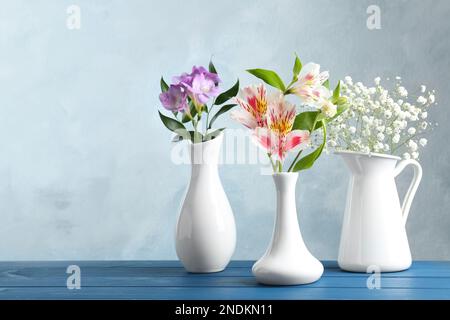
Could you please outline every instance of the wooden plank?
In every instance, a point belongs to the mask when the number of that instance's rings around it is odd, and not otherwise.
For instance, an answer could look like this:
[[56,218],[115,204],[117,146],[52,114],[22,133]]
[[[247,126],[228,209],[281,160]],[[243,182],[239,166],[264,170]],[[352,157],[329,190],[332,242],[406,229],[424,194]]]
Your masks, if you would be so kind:
[[[135,276],[131,274],[127,276],[94,276],[82,274],[81,283],[82,287],[128,287],[132,286],[137,287],[263,287],[252,277],[198,277],[194,276],[178,277],[160,277],[156,276],[150,277]],[[430,289],[435,288],[446,289],[450,289],[450,278],[429,278],[422,277],[406,278],[385,278],[381,277],[380,284],[383,289],[393,288],[404,289],[408,288],[423,289]],[[0,278],[0,287],[66,287],[67,276],[58,275],[49,277],[28,277],[24,278],[10,277],[4,277]],[[342,287],[353,288],[367,288],[367,280],[368,276],[364,277],[347,277],[343,278],[335,277],[323,277],[315,283],[302,286],[306,288],[312,287],[317,288],[338,288]]]
[[[248,261],[248,267],[230,267],[222,272],[205,274],[192,274],[188,273],[181,267],[169,262],[167,268],[162,265],[154,266],[148,263],[146,267],[139,264],[131,264],[124,262],[123,264],[118,262],[111,265],[106,265],[103,263],[96,264],[80,262],[79,265],[83,275],[98,276],[126,276],[130,274],[136,277],[185,277],[189,276],[204,277],[252,277],[251,270],[251,263]],[[66,277],[66,267],[72,263],[61,264],[60,262],[53,264],[46,263],[42,265],[27,262],[20,264],[16,263],[9,265],[4,264],[0,269],[0,282],[6,278],[41,278],[59,276]],[[382,274],[383,278],[426,277],[436,278],[437,277],[450,277],[450,263],[432,262],[415,262],[410,269],[402,272],[386,273]],[[367,278],[368,275],[364,273],[354,273],[342,271],[334,266],[326,266],[323,277],[356,277]]]
[[359,288],[338,288],[334,289],[324,288],[280,287],[244,288],[220,287],[213,288],[209,287],[167,287],[163,288],[125,287],[119,289],[104,287],[86,287],[79,290],[69,290],[64,288],[46,287],[17,287],[0,289],[0,299],[144,299],[167,300],[267,300],[277,299],[290,300],[327,299],[335,300],[348,299],[366,300],[393,299],[397,300],[412,299],[432,299],[437,300],[450,299],[450,291],[446,289],[391,289],[371,290]]

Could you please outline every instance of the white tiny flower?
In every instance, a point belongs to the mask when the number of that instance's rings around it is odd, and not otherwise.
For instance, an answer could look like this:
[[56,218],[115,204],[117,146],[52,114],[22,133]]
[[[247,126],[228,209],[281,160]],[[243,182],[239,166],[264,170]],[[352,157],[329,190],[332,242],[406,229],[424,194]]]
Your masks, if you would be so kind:
[[435,96],[432,94],[430,94],[429,97],[429,101],[432,105],[435,101]]
[[337,145],[336,141],[332,140],[328,140],[330,141],[328,142],[331,147],[336,147]]
[[385,131],[387,135],[391,135],[393,133],[393,129],[391,127],[387,127]]
[[408,160],[411,158],[410,154],[408,153],[404,153],[403,155],[403,159]]
[[345,76],[344,81],[345,79],[345,82],[349,85],[353,85],[353,82],[351,77],[349,76]]
[[403,79],[399,76],[396,76],[395,78],[396,80],[400,80]]
[[385,144],[384,147],[384,151],[389,151],[390,150],[390,146],[387,144]]
[[427,140],[426,138],[422,138],[419,140],[419,144],[423,147],[425,147],[427,144]]
[[414,135],[416,133],[416,129],[414,127],[410,127],[407,132],[409,133],[407,134]]
[[428,123],[424,121],[420,124],[421,129],[425,130],[426,128],[427,130],[428,124]]
[[377,86],[380,85],[381,78],[380,77],[376,77],[374,80],[374,82]]
[[419,155],[420,154],[416,151],[417,152],[412,152],[411,155],[413,159],[418,159]]
[[408,94],[408,93],[405,87],[401,86],[399,86],[397,90],[400,96],[402,97],[406,97]]
[[415,151],[417,151],[418,147],[417,143],[412,140],[411,139],[408,143],[408,146],[410,150],[414,152]]
[[400,135],[399,134],[395,134],[392,139],[392,142],[396,144],[399,143],[400,139]]
[[376,88],[372,87],[371,87],[368,89],[368,93],[372,95],[376,93]]
[[349,131],[351,134],[355,134],[356,132],[356,128],[354,126],[350,126],[352,127],[349,127]]
[[383,141],[385,137],[386,136],[382,133],[380,131],[377,135],[377,139],[380,141]]
[[428,115],[427,112],[422,112],[421,114],[421,118],[424,119],[426,119]]
[[421,85],[421,88],[420,90],[423,94],[426,90],[426,86],[425,85]]
[[417,100],[418,103],[424,105],[427,103],[427,99],[425,97],[421,96],[419,96]]
[[384,115],[386,119],[390,119],[392,116],[392,112],[390,110],[386,110],[384,113]]

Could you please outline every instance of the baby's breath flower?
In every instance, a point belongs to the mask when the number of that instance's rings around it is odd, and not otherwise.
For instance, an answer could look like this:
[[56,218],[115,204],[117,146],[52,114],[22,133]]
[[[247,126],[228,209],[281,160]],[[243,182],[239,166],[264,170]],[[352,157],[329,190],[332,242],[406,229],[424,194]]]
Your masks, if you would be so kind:
[[424,147],[426,146],[428,141],[427,140],[426,138],[422,138],[419,140],[419,144],[423,147]]
[[419,149],[427,145],[426,138],[416,139],[415,136],[424,134],[431,124],[425,121],[428,117],[427,109],[435,103],[435,90],[428,90],[424,85],[420,89],[419,98],[413,100],[406,88],[402,86],[400,77],[394,77],[394,90],[388,90],[382,86],[380,76],[374,79],[375,87],[368,87],[358,81],[353,84],[353,79],[347,76],[341,85],[341,94],[348,99],[348,110],[328,124],[329,132],[329,142],[327,147],[367,153],[371,152],[396,154],[409,159],[419,159]]
[[425,97],[421,96],[419,96],[417,100],[418,103],[424,105],[427,103],[427,99]]

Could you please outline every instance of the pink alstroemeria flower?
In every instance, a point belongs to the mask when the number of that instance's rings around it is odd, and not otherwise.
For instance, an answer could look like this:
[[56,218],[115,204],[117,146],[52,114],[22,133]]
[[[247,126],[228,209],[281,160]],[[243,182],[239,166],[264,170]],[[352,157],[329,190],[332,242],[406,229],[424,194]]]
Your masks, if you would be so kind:
[[320,65],[313,63],[309,63],[303,67],[300,73],[297,81],[294,85],[292,89],[293,93],[299,97],[304,103],[308,104],[312,104],[316,103],[330,94],[328,89],[323,86],[323,84],[329,77],[328,71],[320,72]]
[[256,141],[267,153],[276,157],[283,163],[287,153],[295,148],[300,147],[306,147],[310,138],[309,131],[305,130],[292,130],[296,114],[295,105],[292,104],[285,100],[283,95],[280,93],[269,99],[268,106],[268,112],[267,127],[257,127],[254,131],[254,138]]
[[266,127],[267,125],[266,115],[267,107],[266,90],[263,84],[256,86],[249,86],[241,89],[240,96],[235,99],[237,103],[242,107],[238,110],[233,110],[230,115],[235,120],[239,122],[245,126],[250,129],[254,129],[258,127]]

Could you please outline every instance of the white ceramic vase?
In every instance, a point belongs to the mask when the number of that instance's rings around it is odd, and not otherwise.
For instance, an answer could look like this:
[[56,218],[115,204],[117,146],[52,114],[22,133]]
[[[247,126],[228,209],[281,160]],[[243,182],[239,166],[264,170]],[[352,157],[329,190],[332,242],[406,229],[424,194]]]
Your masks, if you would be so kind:
[[317,281],[321,276],[323,272],[323,265],[308,250],[302,238],[298,222],[297,215],[295,197],[295,190],[298,173],[277,173],[272,175],[275,183],[277,195],[277,206],[275,224],[273,233],[271,243],[265,254],[254,264],[252,271],[258,282],[269,285],[295,285],[311,283]]
[[189,141],[189,146],[191,162],[191,178],[178,220],[176,230],[176,251],[180,260],[188,272],[199,273],[220,272],[227,266],[235,249],[236,239],[236,228],[233,213],[226,195],[222,186],[218,172],[218,164],[223,138],[223,133],[210,141],[194,144]]
[[[351,175],[347,197],[338,258],[338,263],[341,269],[356,272],[391,272],[404,270],[409,268],[412,261],[405,226],[410,207],[422,176],[422,168],[416,160],[403,160],[399,162],[400,157],[382,154],[365,154],[348,151],[350,152],[336,152],[341,155],[351,172]],[[412,165],[414,169],[414,177],[407,192],[402,205],[400,205],[395,179],[407,165]]]

